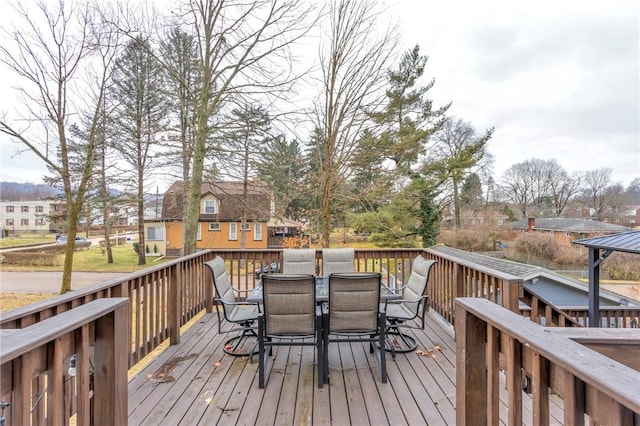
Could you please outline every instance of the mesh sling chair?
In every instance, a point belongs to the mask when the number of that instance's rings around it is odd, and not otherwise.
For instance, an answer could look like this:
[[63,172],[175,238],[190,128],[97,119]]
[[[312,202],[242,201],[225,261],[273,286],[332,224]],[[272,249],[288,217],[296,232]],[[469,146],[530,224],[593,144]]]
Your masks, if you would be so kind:
[[315,275],[316,271],[316,253],[315,249],[284,249],[282,256],[282,273],[287,274],[306,274]]
[[[410,276],[406,284],[395,291],[401,291],[401,298],[389,301],[386,306],[386,318],[388,322],[387,329],[387,349],[391,351],[394,357],[396,352],[409,352],[414,350],[417,346],[417,342],[415,338],[400,331],[401,328],[405,328],[424,329],[425,319],[425,315],[428,308],[428,296],[424,294],[428,281],[431,268],[435,265],[436,261],[427,259],[421,255],[414,259]],[[407,322],[420,317],[420,326],[418,327]]]
[[216,309],[218,316],[218,330],[220,334],[224,333],[241,332],[238,335],[231,338],[224,343],[224,352],[230,355],[239,356],[246,356],[250,355],[254,352],[255,346],[249,351],[239,352],[248,338],[257,336],[255,330],[254,324],[257,320],[260,309],[259,304],[236,301],[236,293],[240,293],[240,291],[232,287],[226,269],[224,261],[221,257],[217,256],[214,259],[205,263],[211,272],[212,279],[216,294],[214,301],[222,305],[223,316],[226,321],[237,325],[228,330],[222,330],[220,308]]
[[265,374],[268,358],[271,354],[273,346],[315,346],[318,372],[318,387],[322,389],[324,382],[323,364],[322,325],[322,316],[321,307],[316,304],[315,293],[315,279],[314,275],[266,274],[262,277],[263,294],[263,311],[258,318],[259,389],[265,387]]
[[322,249],[322,274],[324,277],[328,277],[333,273],[350,273],[355,271],[354,260],[355,256],[353,248],[338,248],[336,249]]
[[325,383],[329,383],[328,349],[329,343],[350,342],[369,342],[370,353],[374,353],[380,370],[382,384],[387,382],[385,347],[386,318],[384,308],[380,303],[381,274],[377,273],[361,273],[334,273],[329,276],[329,301],[323,312],[324,328],[323,345]]

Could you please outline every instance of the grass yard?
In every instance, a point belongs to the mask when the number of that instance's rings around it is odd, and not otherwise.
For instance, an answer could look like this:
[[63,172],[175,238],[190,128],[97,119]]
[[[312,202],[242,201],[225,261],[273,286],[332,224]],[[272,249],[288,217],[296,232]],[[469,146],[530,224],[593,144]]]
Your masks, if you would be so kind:
[[15,236],[0,238],[0,248],[17,247],[17,246],[30,245],[51,243],[55,242],[55,234],[35,233],[28,233],[13,237]]
[[[93,246],[88,249],[77,250],[74,254],[73,270],[80,272],[132,272],[146,268],[164,262],[164,259],[154,262],[158,257],[147,257],[147,264],[142,266],[138,265],[138,255],[133,249],[131,243],[113,248],[114,264],[107,264],[107,256],[102,254],[100,248]],[[57,294],[41,293],[0,293],[0,312],[2,312],[14,309],[49,298]],[[63,271],[64,254],[60,254],[58,265],[50,267],[36,267],[3,265],[1,271]]]
[[[80,272],[133,272],[159,264],[166,260],[148,256],[146,257],[147,265],[138,265],[138,255],[133,249],[132,244],[126,244],[111,248],[113,252],[114,263],[108,265],[106,254],[102,254],[101,249],[96,246],[92,246],[87,249],[81,249],[74,252],[73,270]],[[26,266],[2,265],[2,270],[7,271],[63,271],[64,254],[60,254],[56,266],[46,266],[42,267]]]

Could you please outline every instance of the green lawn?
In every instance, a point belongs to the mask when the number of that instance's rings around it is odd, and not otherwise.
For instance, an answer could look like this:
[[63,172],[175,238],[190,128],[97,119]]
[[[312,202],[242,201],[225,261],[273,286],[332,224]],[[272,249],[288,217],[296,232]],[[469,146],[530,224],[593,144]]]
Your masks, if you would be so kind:
[[[99,247],[94,245],[87,249],[78,250],[74,253],[73,268],[74,271],[92,272],[133,272],[159,264],[167,260],[164,259],[153,262],[159,257],[147,257],[147,265],[138,265],[138,255],[133,249],[132,243],[113,247],[113,257],[114,263],[108,265],[106,253],[103,255]],[[9,271],[63,271],[64,254],[61,254],[58,259],[57,265],[48,267],[21,267],[9,265],[3,265],[2,270]]]

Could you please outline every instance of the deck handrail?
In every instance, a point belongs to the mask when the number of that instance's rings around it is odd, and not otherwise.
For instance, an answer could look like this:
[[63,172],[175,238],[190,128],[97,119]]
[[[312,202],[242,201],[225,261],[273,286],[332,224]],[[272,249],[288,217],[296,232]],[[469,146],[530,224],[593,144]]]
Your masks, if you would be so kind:
[[[0,314],[0,332],[11,334],[13,329],[23,329],[74,310],[95,300],[122,297],[128,298],[129,344],[123,347],[128,354],[128,367],[132,366],[168,339],[174,344],[180,341],[180,327],[204,310],[210,312],[214,309],[212,281],[204,264],[218,254],[225,259],[234,288],[252,289],[258,280],[255,269],[267,264],[280,262],[282,250],[228,250],[203,251],[142,270],[111,279],[11,311]],[[511,275],[430,249],[355,249],[356,271],[381,272],[387,283],[400,281],[409,276],[413,259],[420,255],[436,260],[427,288],[431,307],[452,324],[456,323],[457,310],[455,299],[461,297],[475,297],[497,305],[504,305],[521,319],[524,311],[520,302],[526,294],[522,280]],[[316,251],[317,266],[321,265],[321,250]],[[538,312],[549,309],[537,300]],[[603,307],[605,311],[609,309],[613,319],[620,311]],[[555,321],[555,311],[546,325]]]
[[[588,415],[598,424],[632,424],[640,415],[640,394],[632,391],[640,382],[640,372],[619,363],[553,330],[539,325],[484,299],[476,298],[460,298],[455,300],[457,321],[455,326],[457,351],[456,372],[457,425],[498,424],[499,414],[499,380],[501,367],[506,369],[506,384],[508,395],[508,424],[522,424],[522,392],[526,377],[530,377],[530,390],[533,396],[533,424],[548,424],[550,390],[558,394],[564,401],[565,424],[584,424],[584,414]],[[500,358],[505,359],[505,363],[501,366]]]
[[78,424],[92,424],[119,425],[127,423],[127,341],[120,336],[128,334],[128,298],[110,298],[93,301],[22,329],[2,330],[2,344],[0,348],[0,366],[3,376],[0,398],[2,402],[10,404],[2,412],[9,424],[41,424],[44,417],[51,424],[68,424],[68,417],[72,414],[78,414]]

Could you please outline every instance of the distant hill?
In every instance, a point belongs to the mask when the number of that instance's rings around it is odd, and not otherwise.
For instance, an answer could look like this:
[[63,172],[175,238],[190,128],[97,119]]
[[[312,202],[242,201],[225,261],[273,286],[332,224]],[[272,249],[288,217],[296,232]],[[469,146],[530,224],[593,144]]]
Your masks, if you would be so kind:
[[56,197],[62,194],[58,190],[45,184],[22,183],[14,182],[0,182],[0,200],[5,201],[33,201]]

